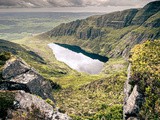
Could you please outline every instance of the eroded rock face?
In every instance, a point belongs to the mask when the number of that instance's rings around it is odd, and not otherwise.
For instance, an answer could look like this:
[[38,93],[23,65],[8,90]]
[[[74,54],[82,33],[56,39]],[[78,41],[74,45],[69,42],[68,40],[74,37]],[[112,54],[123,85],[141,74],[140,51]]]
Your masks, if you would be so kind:
[[137,87],[139,86],[135,85],[132,92],[129,97],[127,101],[126,102],[125,106],[124,107],[124,112],[127,119],[131,117],[138,117],[138,114],[140,110],[140,106],[142,105],[143,97],[143,95],[142,94],[138,92],[138,88]]
[[123,119],[126,120],[138,120],[139,112],[141,107],[144,100],[144,98],[143,94],[138,91],[138,85],[136,85],[133,87],[133,91],[132,89],[132,85],[130,85],[130,79],[131,63],[128,68],[128,78],[124,86],[124,96],[125,94],[124,99],[123,114]]
[[18,75],[22,74],[31,69],[25,62],[19,59],[12,59],[8,61],[7,61],[2,72],[2,76],[4,79],[8,79],[12,77],[14,77]]
[[[15,92],[10,91],[4,92],[7,93],[12,93],[14,94],[13,105],[10,106],[13,106],[9,109],[7,111],[6,119],[13,119],[13,120],[17,119],[21,119],[25,120],[27,119],[31,119],[46,120],[72,120],[66,114],[62,114],[60,113],[44,100],[34,95],[27,93],[23,91],[13,91]],[[1,90],[0,92],[2,92]]]
[[[5,89],[11,90],[9,89],[14,88],[14,90],[24,90],[27,92],[29,91],[31,93],[39,96],[45,99],[49,98],[54,101],[54,99],[52,93],[52,88],[49,82],[47,81],[32,68],[28,65],[22,60],[20,59],[18,59],[14,58],[16,59],[12,59],[8,61],[7,61],[2,72],[2,76],[6,81],[10,81],[14,83],[10,84],[5,83],[5,86],[6,86]],[[1,87],[2,86],[4,86],[4,84],[0,84],[0,86],[1,89],[5,88],[3,87]],[[12,86],[17,85],[17,87],[16,88]],[[22,88],[26,87],[25,88],[25,89]],[[27,88],[28,91],[26,91]]]

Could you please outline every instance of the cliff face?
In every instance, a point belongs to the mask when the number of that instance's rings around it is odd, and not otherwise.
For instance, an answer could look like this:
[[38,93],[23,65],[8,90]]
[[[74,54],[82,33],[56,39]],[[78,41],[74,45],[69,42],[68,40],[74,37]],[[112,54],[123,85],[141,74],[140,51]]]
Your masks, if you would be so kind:
[[95,39],[95,38],[103,35],[103,31],[102,28],[110,27],[116,29],[118,29],[131,25],[131,22],[134,17],[138,11],[137,9],[130,9],[132,10],[127,10],[119,12],[116,12],[100,16],[90,17],[84,20],[77,20],[66,24],[62,24],[59,26],[53,29],[52,31],[48,32],[49,35],[54,36],[64,36],[69,35],[67,36],[75,35],[76,37],[76,38],[85,40],[88,39]]
[[137,45],[132,49],[132,55],[130,59],[130,64],[128,68],[128,78],[125,84],[124,89],[124,101],[123,112],[124,120],[130,120],[134,118],[135,120],[152,119],[160,119],[160,110],[159,112],[160,106],[160,93],[159,95],[160,89],[160,62],[159,64],[160,58],[159,59],[160,51],[160,41],[158,40],[156,41],[147,41],[143,44]]
[[159,20],[160,14],[160,1],[155,1],[148,4],[143,8],[139,9],[131,9],[112,13],[99,16],[92,16],[86,19],[82,20],[78,20],[55,27],[54,29],[44,34],[49,37],[62,43],[72,44],[73,45],[77,45],[87,50],[91,50],[92,52],[111,57],[128,56],[128,54],[130,50],[135,44],[140,43],[148,39],[152,40],[160,38],[160,18]]
[[38,73],[21,59],[19,58],[11,57],[13,58],[9,59],[1,69],[2,69],[1,77],[0,82],[0,118],[5,119],[31,119],[50,120],[54,120],[59,119],[64,120],[68,120],[70,119],[67,115],[59,113],[56,109],[55,106],[55,101],[52,94],[52,87],[49,81],[46,80]]
[[139,119],[138,115],[139,117],[139,112],[143,102],[144,102],[144,94],[143,96],[142,91],[139,90],[140,85],[139,87],[138,85],[132,86],[131,83],[131,63],[128,68],[128,78],[126,82],[125,81],[124,92],[125,96],[124,97],[123,115],[123,119],[126,120],[135,119],[133,120],[137,120]]

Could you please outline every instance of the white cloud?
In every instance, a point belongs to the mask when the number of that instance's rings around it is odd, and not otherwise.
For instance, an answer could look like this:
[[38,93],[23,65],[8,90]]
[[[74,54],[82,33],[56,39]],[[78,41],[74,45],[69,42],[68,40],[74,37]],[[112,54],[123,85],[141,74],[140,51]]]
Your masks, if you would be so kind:
[[46,7],[73,7],[82,6],[80,7],[85,6],[134,6],[132,7],[136,6],[140,6],[139,7],[143,6],[149,2],[153,1],[155,0],[0,0],[0,6],[14,6],[12,7],[20,6],[24,7],[26,6],[27,8],[28,4],[29,3],[33,4],[29,6]]

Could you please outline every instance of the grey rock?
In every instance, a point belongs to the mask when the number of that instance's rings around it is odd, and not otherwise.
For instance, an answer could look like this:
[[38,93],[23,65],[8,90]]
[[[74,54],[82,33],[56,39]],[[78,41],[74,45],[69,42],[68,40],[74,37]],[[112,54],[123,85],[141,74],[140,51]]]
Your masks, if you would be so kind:
[[131,92],[133,92],[131,90],[132,86],[128,83],[130,83],[131,71],[131,64],[129,64],[127,72],[128,72],[127,79],[126,83],[125,81],[124,90],[124,103],[125,105],[129,97]]
[[124,101],[123,105],[124,103],[123,108],[123,120],[138,120],[139,112],[141,107],[144,100],[144,98],[143,94],[138,91],[138,87],[140,86],[137,85],[133,86],[133,91],[132,89],[132,85],[130,84],[131,80],[131,64],[130,62],[128,69],[128,75],[126,83],[125,81],[124,90]]
[[[72,119],[65,114],[59,113],[55,106],[53,105],[48,104],[44,99],[50,98],[55,103],[52,93],[52,88],[50,82],[45,79],[32,68],[23,61],[23,60],[15,58],[11,58],[13,59],[8,60],[5,65],[3,71],[2,76],[3,74],[3,79],[0,83],[0,93],[2,93],[2,96],[0,96],[0,102],[8,102],[9,99],[9,106],[5,106],[8,108],[2,108],[0,105],[0,112],[2,112],[2,114],[0,114],[0,119],[4,118],[8,120],[22,119],[25,120],[29,119],[46,120],[70,120]],[[7,95],[4,97],[5,93]]]
[[128,100],[127,99],[125,106],[124,104],[124,108],[123,111],[124,109],[125,118],[127,118],[127,119],[131,117],[138,117],[139,111],[143,101],[143,95],[142,94],[138,92],[138,87],[139,86],[135,85],[132,92],[129,97]]
[[28,88],[25,84],[17,83],[9,81],[0,81],[0,90],[24,90],[25,92],[29,92],[30,94],[30,90]]
[[[127,75],[127,79],[124,85],[124,104],[123,102],[124,106],[127,104],[127,101],[129,97],[131,92],[132,92],[131,89],[132,87],[129,83],[131,75],[130,76],[131,68],[131,64],[129,64],[127,72],[128,74]],[[124,111],[123,109],[123,119],[125,120],[125,107],[123,107]]]
[[[16,84],[12,85],[14,84],[2,84],[2,86],[4,85],[7,87],[3,87],[8,90],[13,90],[13,89],[14,88],[14,90],[19,90],[23,90],[27,92],[29,91],[31,93],[39,96],[45,99],[49,98],[54,101],[54,99],[52,93],[52,89],[51,84],[40,75],[32,68],[28,65],[22,60],[20,59],[15,58],[8,60],[5,65],[2,74],[2,76],[4,79],[14,83],[16,83]],[[12,86],[16,85],[17,84],[17,88]],[[25,87],[25,89],[21,89]],[[25,90],[27,89],[28,91]]]
[[126,120],[137,120],[139,119],[135,117],[131,117]]
[[51,98],[49,99],[54,100],[53,97],[52,92],[52,88],[49,82],[44,79],[43,77],[32,70],[31,70],[27,72],[23,74],[22,74],[10,79],[10,81],[12,81],[18,83],[25,84],[28,88],[32,94],[35,94],[43,98],[44,99]]
[[19,59],[11,58],[13,59],[8,60],[6,63],[2,72],[2,77],[5,79],[10,79],[8,78],[14,77],[21,74],[26,72],[26,71],[30,70],[30,68],[23,60]]
[[[42,120],[70,120],[72,119],[65,114],[60,113],[54,108],[44,100],[34,95],[27,93],[26,93],[23,91],[16,91],[14,92],[13,92],[15,96],[13,104],[13,107],[8,109],[6,118],[11,119],[16,119],[18,117],[20,119],[27,119],[24,117],[31,117],[35,119]],[[22,113],[28,116],[22,116],[21,112]],[[10,93],[12,92],[11,90]],[[7,92],[9,92],[8,90]],[[20,116],[17,116],[18,115]]]

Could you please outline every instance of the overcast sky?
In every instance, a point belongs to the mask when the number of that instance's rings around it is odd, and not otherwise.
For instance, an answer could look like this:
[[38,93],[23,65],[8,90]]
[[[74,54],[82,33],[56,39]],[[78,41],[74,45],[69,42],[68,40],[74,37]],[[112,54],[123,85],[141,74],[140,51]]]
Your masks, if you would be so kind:
[[[148,3],[156,0],[0,0],[0,8],[6,9],[11,8],[23,8],[23,10],[31,10],[35,11],[34,10],[29,8],[44,8],[40,10],[47,10],[60,11],[83,11],[100,12],[109,12],[126,9],[131,8],[138,8],[142,7]],[[50,9],[45,9],[48,8]],[[1,11],[3,11],[2,9]]]

